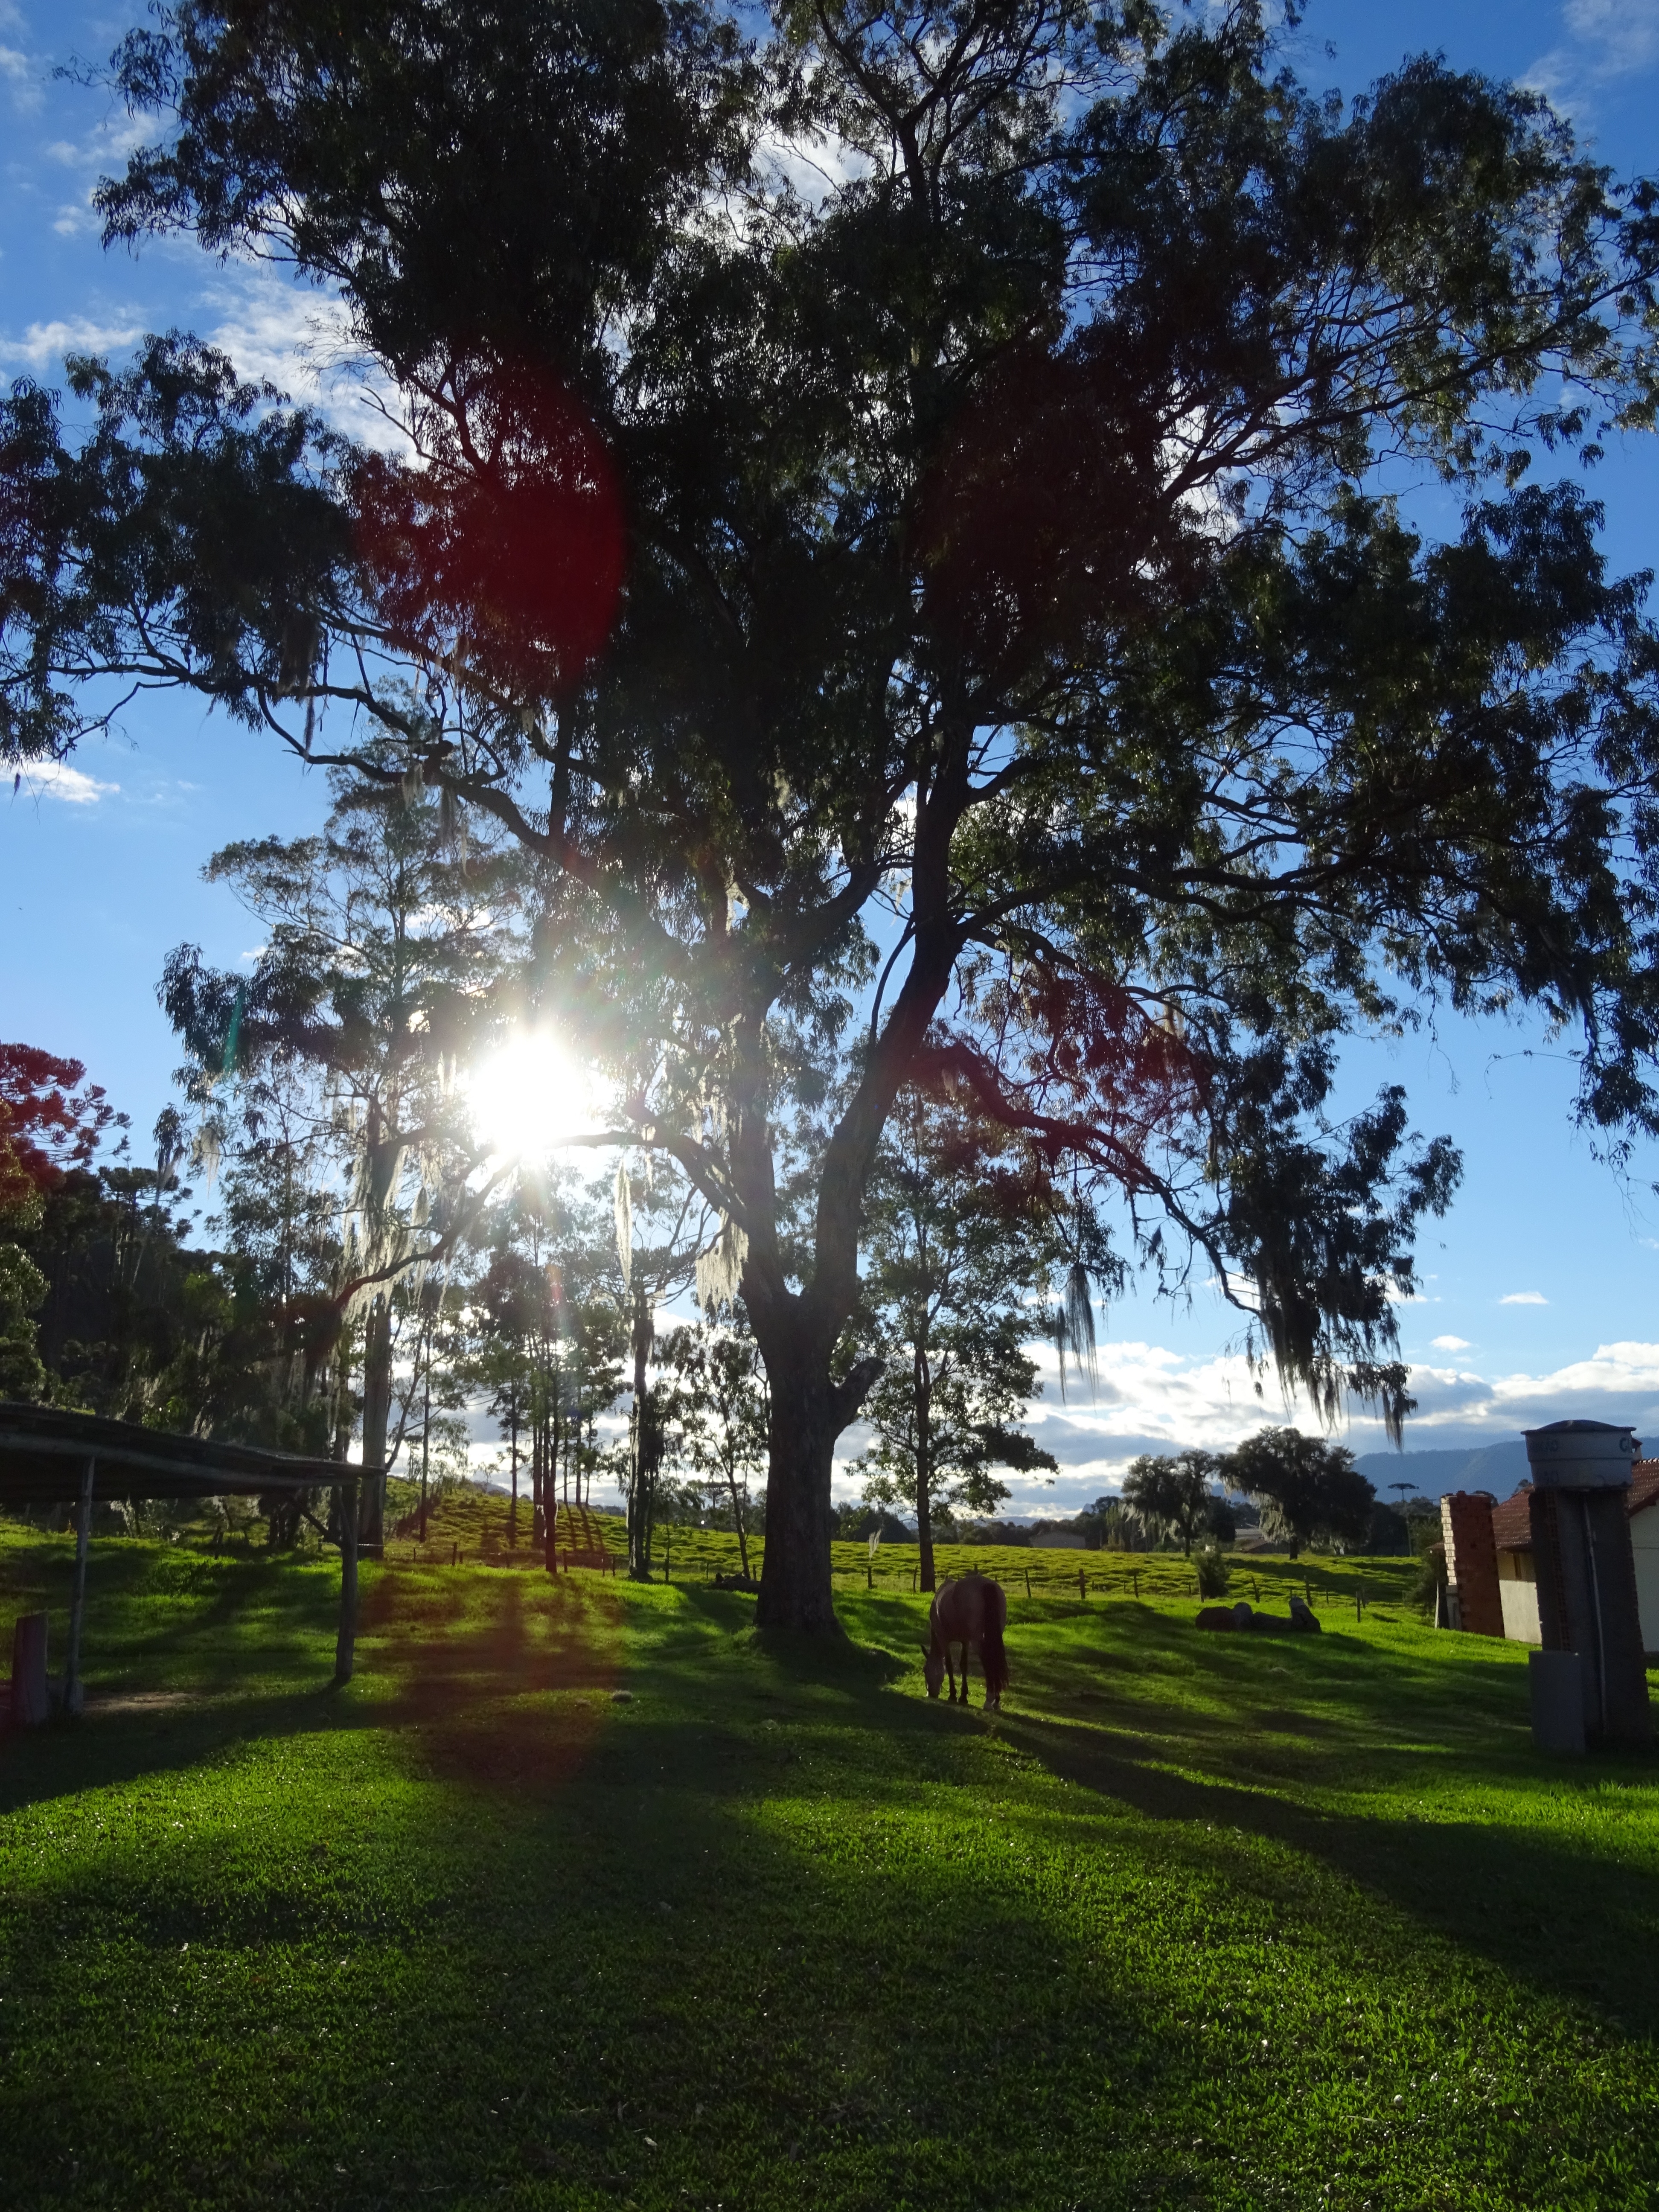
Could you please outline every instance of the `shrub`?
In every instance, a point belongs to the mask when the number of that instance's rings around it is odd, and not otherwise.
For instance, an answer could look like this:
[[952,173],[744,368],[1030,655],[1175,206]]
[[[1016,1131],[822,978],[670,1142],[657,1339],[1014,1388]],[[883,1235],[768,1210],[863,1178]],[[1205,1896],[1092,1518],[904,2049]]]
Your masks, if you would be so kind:
[[1418,1572],[1410,1594],[1410,1602],[1420,1612],[1431,1618],[1435,1614],[1438,1593],[1447,1585],[1447,1571],[1443,1542],[1436,1542],[1419,1554]]
[[1231,1570],[1226,1559],[1216,1545],[1209,1545],[1200,1549],[1194,1555],[1200,1593],[1204,1598],[1212,1599],[1224,1596],[1230,1584]]

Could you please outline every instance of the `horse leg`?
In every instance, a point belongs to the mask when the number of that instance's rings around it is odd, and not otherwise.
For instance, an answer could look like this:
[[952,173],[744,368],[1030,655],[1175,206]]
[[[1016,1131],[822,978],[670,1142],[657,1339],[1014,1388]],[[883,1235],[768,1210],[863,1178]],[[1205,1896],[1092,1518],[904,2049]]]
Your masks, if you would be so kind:
[[947,1640],[945,1646],[947,1671],[949,1677],[949,1703],[957,1703],[957,1686],[954,1662],[952,1656],[954,1646],[951,1641]]

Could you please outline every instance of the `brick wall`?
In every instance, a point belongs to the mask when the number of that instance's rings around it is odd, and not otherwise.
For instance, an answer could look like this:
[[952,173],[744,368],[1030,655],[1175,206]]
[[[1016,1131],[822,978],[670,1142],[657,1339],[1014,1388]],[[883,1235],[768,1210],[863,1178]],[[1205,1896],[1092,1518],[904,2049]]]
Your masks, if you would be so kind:
[[1460,1623],[1464,1631],[1502,1638],[1504,1632],[1492,1522],[1492,1500],[1488,1494],[1457,1492],[1443,1497],[1441,1507],[1449,1584],[1458,1595]]

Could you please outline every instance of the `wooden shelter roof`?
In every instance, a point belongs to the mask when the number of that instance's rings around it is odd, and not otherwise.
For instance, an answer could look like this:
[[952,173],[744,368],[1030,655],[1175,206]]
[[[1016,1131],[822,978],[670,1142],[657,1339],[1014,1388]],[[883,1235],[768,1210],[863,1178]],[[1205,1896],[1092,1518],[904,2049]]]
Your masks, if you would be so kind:
[[88,1461],[94,1465],[94,1492],[98,1497],[131,1499],[266,1494],[335,1484],[363,1474],[362,1468],[244,1444],[174,1434],[106,1418],[35,1405],[0,1401],[0,1506],[77,1500]]

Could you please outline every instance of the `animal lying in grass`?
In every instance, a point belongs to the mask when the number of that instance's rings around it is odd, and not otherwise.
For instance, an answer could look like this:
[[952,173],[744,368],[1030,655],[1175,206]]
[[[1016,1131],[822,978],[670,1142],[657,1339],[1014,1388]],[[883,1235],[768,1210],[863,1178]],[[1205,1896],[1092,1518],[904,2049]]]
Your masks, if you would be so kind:
[[961,1648],[960,1703],[969,1702],[969,1654],[977,1649],[985,1685],[984,1704],[988,1709],[998,1709],[1010,1675],[1003,1635],[1006,1620],[1006,1599],[1001,1585],[974,1571],[960,1579],[946,1578],[934,1593],[930,1611],[928,1640],[923,1644],[925,1679],[929,1697],[936,1698],[947,1674],[950,1680],[950,1702],[958,1702],[957,1675],[951,1656],[954,1647]]
[[1291,1595],[1289,1622],[1253,1610],[1249,1602],[1242,1600],[1231,1607],[1211,1606],[1200,1610],[1195,1625],[1201,1629],[1224,1632],[1321,1632],[1321,1623],[1302,1597]]

